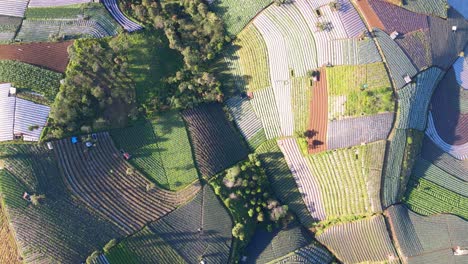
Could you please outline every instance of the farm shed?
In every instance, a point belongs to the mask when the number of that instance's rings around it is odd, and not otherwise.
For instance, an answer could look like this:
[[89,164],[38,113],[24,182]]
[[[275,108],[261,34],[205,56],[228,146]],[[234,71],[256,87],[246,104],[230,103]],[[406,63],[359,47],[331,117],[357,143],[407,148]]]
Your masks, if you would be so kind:
[[10,83],[5,84],[0,84],[0,141],[7,141],[12,140],[16,137],[21,137],[26,141],[38,141],[42,131],[42,128],[46,122],[50,111],[49,107],[31,102],[17,97],[11,94],[10,89],[12,88]]

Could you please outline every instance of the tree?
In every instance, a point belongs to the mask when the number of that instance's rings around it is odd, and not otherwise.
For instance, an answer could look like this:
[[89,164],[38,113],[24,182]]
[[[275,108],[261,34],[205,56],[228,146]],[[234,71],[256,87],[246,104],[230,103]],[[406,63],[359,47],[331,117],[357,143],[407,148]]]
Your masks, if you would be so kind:
[[238,223],[233,227],[232,231],[232,235],[237,238],[243,241],[245,237],[245,228],[243,224],[239,223]]
[[253,217],[255,213],[253,209],[252,208],[248,210],[248,213],[249,217]]
[[47,197],[44,195],[40,195],[34,194],[30,196],[31,203],[35,206],[39,205],[41,201],[45,199]]

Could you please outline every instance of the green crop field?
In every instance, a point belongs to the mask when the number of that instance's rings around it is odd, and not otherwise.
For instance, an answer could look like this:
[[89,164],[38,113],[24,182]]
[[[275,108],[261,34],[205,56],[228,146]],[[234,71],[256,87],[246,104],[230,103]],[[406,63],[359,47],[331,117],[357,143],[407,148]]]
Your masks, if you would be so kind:
[[[333,105],[332,98],[338,96],[346,96],[345,111],[345,116],[372,115],[380,112],[393,111],[394,107],[393,93],[391,87],[390,80],[383,63],[379,62],[377,63],[358,65],[348,65],[329,67],[326,68],[327,81],[329,98],[329,105]],[[338,116],[331,115],[329,119],[337,118]]]
[[131,127],[111,131],[111,136],[118,146],[128,152],[133,156],[130,161],[136,168],[140,170],[149,178],[165,188],[172,190],[180,190],[194,181],[198,179],[197,173],[192,156],[192,152],[187,132],[183,121],[178,112],[167,112],[157,116],[152,121]]
[[409,183],[407,193],[404,199],[405,202],[412,211],[422,215],[431,215],[443,213],[447,213],[456,215],[468,220],[468,197],[460,195],[443,187],[423,178],[418,179],[412,178]]
[[11,82],[13,86],[19,89],[24,89],[36,92],[44,95],[47,99],[52,100],[54,99],[59,90],[60,84],[60,80],[63,78],[62,74],[24,63],[15,61],[4,60],[0,60],[0,82]]
[[277,198],[284,204],[288,204],[291,210],[297,215],[299,220],[303,225],[308,226],[312,225],[313,220],[302,198],[295,181],[282,152],[278,146],[276,140],[268,140],[257,148],[256,152],[263,165],[264,165],[265,171]]
[[[4,161],[5,169],[0,170],[0,192],[2,196],[2,206],[11,222],[12,231],[15,235],[23,258],[26,263],[39,263],[45,260],[49,263],[78,263],[94,250],[101,247],[112,238],[119,237],[119,233],[111,223],[102,220],[92,214],[83,206],[71,197],[62,180],[59,168],[52,151],[47,149],[47,147],[27,144],[17,145],[0,145],[0,159]],[[24,192],[42,197],[37,205],[22,198]]]
[[271,86],[268,62],[268,53],[265,41],[260,33],[254,25],[249,25],[239,34],[233,44],[233,48],[230,50],[234,51],[238,58],[242,75],[245,80],[247,91],[255,91]]
[[[379,210],[380,199],[378,190],[380,189],[380,175],[385,146],[385,141],[344,149],[340,149],[309,156],[309,164],[320,185],[322,195],[327,217],[330,219],[353,215],[360,215],[377,211]],[[370,164],[376,160],[380,160],[379,164]],[[371,169],[378,173],[370,173]]]
[[113,264],[127,264],[150,263],[186,263],[178,253],[167,243],[159,236],[153,232],[150,228],[146,227],[142,229],[142,230],[127,238],[109,251],[105,255],[109,262]]
[[232,35],[237,35],[245,26],[249,21],[255,17],[255,15],[272,2],[272,0],[257,0],[253,1],[249,0],[215,0],[210,6],[218,16],[219,16],[224,20],[227,32]]
[[292,103],[294,118],[294,132],[302,134],[307,130],[308,126],[308,121],[310,113],[309,114],[309,109],[311,94],[311,88],[309,85],[309,78],[302,77],[304,78],[296,78],[292,79]]

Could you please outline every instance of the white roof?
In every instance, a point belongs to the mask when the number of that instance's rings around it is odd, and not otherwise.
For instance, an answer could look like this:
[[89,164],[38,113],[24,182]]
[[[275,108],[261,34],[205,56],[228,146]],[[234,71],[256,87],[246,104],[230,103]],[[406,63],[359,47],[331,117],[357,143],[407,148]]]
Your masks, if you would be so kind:
[[[4,141],[13,140],[15,134],[22,134],[25,141],[38,141],[44,126],[46,122],[50,111],[50,107],[38,104],[19,98],[9,96],[9,91],[12,84],[0,84],[0,141]],[[30,130],[30,126],[38,126],[38,129]]]

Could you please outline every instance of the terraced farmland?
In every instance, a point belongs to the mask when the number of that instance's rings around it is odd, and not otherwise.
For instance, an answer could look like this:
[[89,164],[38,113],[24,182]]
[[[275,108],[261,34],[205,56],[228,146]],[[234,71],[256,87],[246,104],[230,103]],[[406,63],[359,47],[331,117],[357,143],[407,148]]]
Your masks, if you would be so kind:
[[200,188],[198,184],[191,185],[185,189],[177,193],[164,190],[158,187],[148,188],[150,182],[142,175],[128,164],[113,144],[108,133],[98,133],[96,145],[91,148],[87,148],[84,143],[73,144],[67,139],[54,142],[54,150],[64,175],[65,183],[72,194],[101,216],[119,227],[120,231],[126,234],[130,234],[140,229],[148,222],[156,220],[170,212],[179,204],[184,202],[192,197],[196,191]]
[[12,40],[13,40],[14,36],[15,36],[16,32],[19,28],[21,26],[22,18],[18,17],[14,17],[10,16],[0,15],[0,43],[4,42],[8,42]]
[[334,257],[323,247],[317,243],[313,243],[309,245],[299,249],[281,258],[275,260],[269,263],[279,264],[292,263],[331,263]]
[[397,127],[401,129],[408,129],[410,128],[422,131],[426,128],[427,120],[427,112],[432,95],[443,75],[443,72],[438,68],[432,67],[420,73],[416,77],[416,82],[407,85],[398,91],[399,114],[398,115]]
[[394,119],[394,113],[384,113],[370,116],[350,118],[328,122],[327,145],[330,150],[334,149],[351,147],[357,145],[374,142],[380,140],[385,140],[388,136],[392,127]]
[[272,231],[274,232],[269,232],[262,230],[257,230],[246,251],[248,255],[247,263],[268,263],[286,255],[296,250],[306,246],[312,242],[312,240],[310,236],[304,228],[296,224],[297,225],[292,224],[292,225],[283,229]]
[[217,13],[224,21],[227,32],[232,35],[237,35],[244,27],[250,20],[254,18],[256,14],[269,5],[273,0],[262,0],[256,1],[240,0],[211,0],[210,3],[210,7],[212,7],[215,13]]
[[466,238],[468,235],[468,223],[462,219],[452,215],[441,215],[425,217],[412,212],[402,205],[395,205],[386,210],[389,220],[390,226],[401,256],[407,259],[409,263],[462,263],[467,260],[467,256],[454,256],[453,249],[466,243]]
[[423,143],[421,152],[422,158],[430,162],[439,168],[452,175],[459,178],[464,181],[468,181],[468,162],[456,159],[442,150],[433,143],[429,138],[425,137]]
[[197,180],[198,176],[192,156],[192,150],[184,122],[178,112],[168,112],[159,115],[151,121],[137,126],[121,129],[111,131],[111,136],[118,146],[128,152],[133,156],[130,162],[133,165],[149,178],[165,188],[171,190],[179,190],[183,188]]
[[374,29],[374,33],[386,60],[390,75],[394,83],[396,89],[400,89],[406,85],[406,81],[403,79],[407,76],[411,77],[415,76],[418,72],[417,68],[413,64],[412,62],[394,40],[390,38],[388,34],[378,29]]
[[202,257],[208,262],[213,263],[226,263],[230,254],[231,240],[231,229],[232,223],[229,215],[210,187],[205,186],[195,197],[192,201],[180,207],[171,213],[159,220],[150,224],[142,230],[126,239],[105,255],[111,263],[195,263]]
[[308,157],[310,168],[314,176],[316,176],[321,190],[324,207],[327,218],[331,219],[346,216],[376,212],[380,210],[380,199],[378,190],[380,189],[380,173],[370,173],[370,170],[377,170],[377,172],[381,172],[383,164],[383,158],[385,146],[385,142],[382,141],[371,144],[321,153],[314,155]]
[[[20,30],[17,35],[16,39],[33,42],[50,40],[55,37],[67,39],[83,36],[100,38],[98,37],[112,36],[117,34],[120,28],[118,24],[110,15],[102,4],[94,3],[66,6],[52,7],[29,8]],[[83,19],[85,17],[88,19]]]
[[263,165],[264,165],[265,171],[274,191],[276,196],[283,204],[287,204],[292,211],[297,215],[299,220],[303,225],[308,226],[312,225],[313,219],[305,204],[299,191],[294,178],[282,153],[275,140],[268,140],[257,148],[256,152]]
[[287,139],[279,140],[278,145],[283,153],[296,182],[305,204],[315,221],[320,221],[326,219],[325,210],[322,198],[323,194],[322,194],[317,180],[317,176],[312,173],[309,168],[307,163],[307,159],[303,157],[300,149],[295,139],[289,138]]
[[[2,148],[9,148],[7,152],[2,151],[0,157],[5,163],[5,170],[0,170],[0,189],[3,207],[10,222],[10,226],[18,242],[20,253],[26,263],[49,263],[53,262],[72,263],[77,263],[84,260],[93,250],[102,247],[109,239],[123,235],[114,225],[92,214],[79,202],[73,199],[63,184],[58,166],[53,153],[44,146],[24,144],[20,145],[2,145]],[[22,198],[23,192],[27,192],[31,195],[45,195],[38,205],[34,205]],[[25,179],[29,179],[29,184],[25,185]],[[13,152],[14,148],[18,152]]]
[[369,261],[374,262],[399,263],[398,255],[393,245],[386,227],[384,217],[380,215],[348,223],[335,225],[327,229],[316,238],[323,244],[340,260],[346,263],[357,263]]
[[202,176],[206,177],[210,177],[219,172],[233,165],[237,162],[244,159],[247,155],[247,148],[240,139],[241,139],[232,126],[227,120],[221,106],[217,104],[206,104],[193,109],[189,109],[182,112],[182,116],[187,124],[188,130],[190,135],[194,150],[196,162]]
[[468,197],[462,196],[430,181],[425,179],[417,179],[413,177],[410,180],[408,190],[405,198],[405,202],[409,209],[421,215],[431,215],[443,213],[454,214],[466,220],[468,219]]
[[395,40],[402,49],[411,60],[418,70],[422,70],[431,66],[432,64],[432,59],[430,42],[429,37],[429,32],[428,28],[423,30],[417,30],[406,34],[399,38],[395,39]]
[[[458,12],[454,8],[449,8],[447,12],[447,19],[444,19],[432,16],[428,17],[429,29],[429,34],[431,46],[432,58],[433,64],[446,70],[451,67],[451,66],[457,58],[460,52],[464,50],[468,36],[468,21]],[[454,35],[452,31],[452,26],[457,26],[457,34]]]
[[265,130],[264,129],[260,119],[257,116],[253,108],[251,103],[246,99],[237,96],[227,99],[226,104],[230,112],[233,117],[235,122],[241,133],[253,150],[255,149],[262,143],[266,140]]
[[242,77],[245,81],[245,89],[249,91],[256,91],[271,86],[270,73],[268,69],[268,54],[266,45],[264,40],[257,28],[252,23],[239,34],[234,42],[231,50],[236,52],[233,55],[238,57],[238,61]]
[[400,174],[402,169],[402,165],[407,138],[407,131],[402,129],[396,129],[393,136],[390,140],[386,157],[386,165],[383,172],[382,199],[382,204],[386,207],[396,202],[400,192],[401,183],[400,178]]
[[429,162],[425,160],[420,158],[415,162],[414,168],[412,172],[412,176],[415,179],[419,179],[421,178],[432,182],[446,189],[458,194],[462,196],[468,197],[468,183],[455,177],[439,168]]

